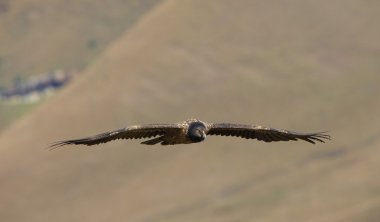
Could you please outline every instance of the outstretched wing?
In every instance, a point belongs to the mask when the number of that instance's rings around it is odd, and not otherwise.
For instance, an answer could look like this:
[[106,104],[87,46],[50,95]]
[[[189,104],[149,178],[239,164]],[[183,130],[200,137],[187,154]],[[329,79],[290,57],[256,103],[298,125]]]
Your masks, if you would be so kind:
[[277,141],[288,141],[290,140],[297,141],[298,139],[306,141],[313,144],[317,141],[319,142],[323,142],[330,139],[330,135],[326,134],[326,132],[312,133],[300,133],[284,130],[265,127],[252,125],[235,124],[225,123],[218,123],[216,124],[211,124],[207,133],[209,135],[232,136],[239,137],[247,139],[256,139],[260,141],[270,142]]
[[170,134],[175,134],[181,132],[182,128],[180,124],[147,124],[145,125],[136,125],[121,129],[103,133],[93,136],[79,139],[60,141],[55,143],[50,146],[53,149],[62,146],[71,144],[78,145],[80,144],[90,146],[108,142],[113,140],[122,139],[135,139],[148,138]]

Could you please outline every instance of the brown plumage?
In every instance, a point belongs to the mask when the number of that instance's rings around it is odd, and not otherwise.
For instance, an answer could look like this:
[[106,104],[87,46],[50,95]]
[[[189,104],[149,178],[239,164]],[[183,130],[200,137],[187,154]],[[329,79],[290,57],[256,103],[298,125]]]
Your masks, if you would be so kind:
[[228,136],[233,136],[248,139],[255,139],[266,142],[287,141],[293,140],[291,141],[303,140],[310,143],[315,144],[315,142],[324,142],[324,140],[330,140],[330,136],[324,132],[316,133],[300,133],[266,127],[251,125],[224,123],[208,123],[195,119],[189,119],[182,123],[174,124],[151,124],[130,126],[125,128],[104,133],[93,136],[80,139],[61,141],[53,144],[50,148],[54,148],[71,144],[78,145],[80,144],[89,146],[108,142],[113,140],[122,139],[133,139],[154,138],[142,142],[142,144],[151,145],[159,143],[162,145],[187,144],[200,142],[204,140],[207,135]]

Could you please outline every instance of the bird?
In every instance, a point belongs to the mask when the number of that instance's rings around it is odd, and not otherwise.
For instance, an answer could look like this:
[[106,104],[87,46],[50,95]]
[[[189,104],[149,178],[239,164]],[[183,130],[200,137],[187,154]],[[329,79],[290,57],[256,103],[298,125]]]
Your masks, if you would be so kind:
[[198,143],[204,141],[207,136],[227,136],[238,137],[246,139],[256,139],[259,141],[269,142],[286,141],[293,141],[302,140],[314,144],[317,142],[324,142],[331,139],[327,132],[309,133],[299,133],[286,130],[278,129],[256,125],[225,123],[209,123],[192,118],[181,123],[173,124],[152,124],[134,125],[124,128],[107,132],[92,136],[79,139],[65,140],[53,143],[50,147],[52,149],[66,145],[85,145],[90,146],[109,142],[114,140],[123,139],[149,139],[140,143],[148,146],[158,144],[165,145],[188,144]]

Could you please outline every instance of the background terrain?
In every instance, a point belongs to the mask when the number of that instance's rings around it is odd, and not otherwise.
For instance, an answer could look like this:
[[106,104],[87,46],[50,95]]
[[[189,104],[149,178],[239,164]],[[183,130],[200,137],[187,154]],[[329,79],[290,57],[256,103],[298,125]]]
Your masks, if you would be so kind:
[[[5,221],[267,221],[359,221],[376,222],[380,217],[380,178],[377,171],[380,166],[380,100],[376,99],[380,92],[380,31],[378,27],[380,4],[376,1],[343,0],[317,1],[289,0],[285,1],[165,0],[140,13],[131,23],[114,22],[108,26],[119,27],[96,53],[88,53],[75,46],[62,54],[46,49],[46,56],[60,62],[77,55],[66,67],[82,67],[81,75],[72,83],[53,97],[39,105],[4,130],[0,136],[0,220]],[[259,124],[298,131],[312,131],[329,130],[334,139],[325,144],[311,145],[303,142],[267,143],[231,138],[208,137],[206,143],[169,147],[151,147],[140,145],[138,141],[118,141],[94,147],[67,147],[50,152],[45,149],[49,143],[62,139],[82,137],[133,124],[179,122],[190,117],[195,117],[205,121]],[[79,1],[73,9],[99,15],[108,11],[107,6],[102,6],[93,11],[90,1]],[[128,16],[130,12],[119,7],[124,1],[113,1],[120,16]],[[28,59],[21,45],[14,57],[35,64]],[[98,26],[97,21],[91,18],[85,26]],[[35,1],[38,8],[48,7],[42,1]],[[62,13],[62,27],[68,16],[73,14]],[[61,30],[64,35],[72,35],[72,29]],[[75,39],[63,40],[79,45]],[[58,22],[51,26],[60,31]],[[25,71],[32,70],[31,66],[25,65]],[[1,31],[2,35],[9,35],[9,31]],[[55,0],[56,4],[67,2]],[[79,19],[71,18],[75,24]]]
[[[26,81],[31,77],[52,72],[56,70],[61,70],[67,73],[73,72],[78,73],[93,63],[96,59],[108,46],[112,42],[128,29],[146,12],[160,2],[159,0],[112,0],[108,1],[94,0],[19,0],[15,1],[7,0],[0,0],[0,91],[8,89],[16,83]],[[33,109],[37,104],[25,104],[14,106],[0,104],[0,131],[6,127],[19,117]]]

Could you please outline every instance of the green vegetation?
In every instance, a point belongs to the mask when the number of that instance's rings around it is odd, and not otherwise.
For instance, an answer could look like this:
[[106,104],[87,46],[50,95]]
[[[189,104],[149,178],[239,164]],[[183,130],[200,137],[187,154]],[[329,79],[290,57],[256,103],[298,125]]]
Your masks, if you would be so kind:
[[96,39],[91,39],[87,41],[87,47],[89,50],[93,50],[96,49],[97,45],[97,43]]
[[24,103],[15,105],[1,104],[0,102],[0,117],[1,121],[0,130],[1,131],[7,128],[12,122],[25,114],[29,112],[35,107],[39,105],[41,103]]

